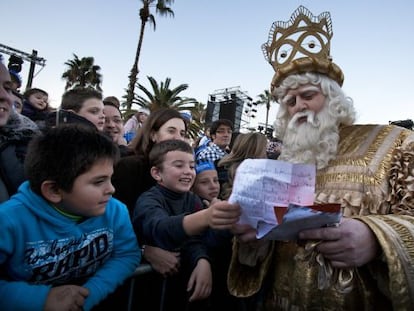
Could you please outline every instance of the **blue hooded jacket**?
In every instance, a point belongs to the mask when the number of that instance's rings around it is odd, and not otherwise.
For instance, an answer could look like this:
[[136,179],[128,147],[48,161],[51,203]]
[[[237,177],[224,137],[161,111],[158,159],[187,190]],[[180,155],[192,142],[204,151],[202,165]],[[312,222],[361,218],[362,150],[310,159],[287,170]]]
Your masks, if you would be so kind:
[[111,198],[103,215],[86,219],[78,223],[55,210],[49,203],[30,189],[29,182],[25,181],[19,188],[19,192],[0,205],[0,276],[0,310],[43,310],[50,287],[71,284],[85,287],[89,290],[89,294],[82,309],[89,310],[101,301],[127,278],[132,274],[140,262],[141,255],[131,223],[126,206],[116,199]]

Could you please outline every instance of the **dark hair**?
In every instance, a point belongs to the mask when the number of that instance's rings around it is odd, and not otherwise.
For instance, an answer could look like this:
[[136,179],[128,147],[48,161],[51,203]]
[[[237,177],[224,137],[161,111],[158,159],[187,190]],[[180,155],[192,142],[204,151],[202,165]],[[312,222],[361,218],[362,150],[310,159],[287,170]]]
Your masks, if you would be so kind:
[[260,158],[265,155],[267,144],[267,138],[264,134],[257,132],[252,132],[250,133],[239,133],[237,137],[234,141],[234,144],[232,148],[230,153],[218,161],[217,165],[219,168],[222,167],[227,170],[227,181],[222,186],[221,193],[221,197],[227,200],[231,193],[236,172],[237,168],[243,160],[250,158],[255,159]]
[[120,105],[120,102],[117,97],[113,96],[108,96],[103,99],[104,105],[108,105],[107,104],[115,106],[119,109]]
[[115,108],[120,112],[120,113],[122,117],[122,114],[120,110],[118,105],[115,105],[117,104],[111,101],[108,101],[104,100],[103,102],[104,106],[111,106]]
[[154,145],[149,154],[149,162],[151,167],[153,166],[160,167],[165,160],[165,156],[168,152],[175,151],[180,151],[194,155],[193,149],[188,143],[182,140],[167,140],[158,143]]
[[36,93],[42,93],[44,95],[48,96],[48,93],[45,91],[41,89],[37,88],[31,88],[27,90],[26,90],[23,95],[24,99],[28,100],[30,96]]
[[76,87],[67,91],[62,95],[61,108],[62,109],[75,111],[77,114],[81,109],[84,102],[89,99],[94,98],[102,100],[102,94],[98,91],[94,89],[90,88],[80,87]]
[[41,186],[44,181],[49,180],[55,181],[58,188],[68,192],[72,190],[73,184],[76,178],[90,169],[98,160],[105,159],[109,159],[115,162],[119,159],[119,152],[118,147],[114,144],[110,138],[93,128],[79,124],[65,124],[48,129],[44,133],[33,138],[29,145],[24,165],[26,175],[30,183],[31,189],[36,193],[41,195]]
[[148,158],[149,153],[155,143],[151,139],[151,135],[156,132],[167,122],[172,119],[177,118],[183,120],[185,127],[186,132],[187,130],[187,125],[185,121],[181,115],[177,110],[170,108],[163,108],[153,112],[149,115],[142,128],[138,132],[136,136],[131,143],[131,147],[137,155],[141,155]]
[[210,129],[210,136],[213,135],[215,135],[218,128],[222,125],[224,125],[230,127],[233,131],[233,125],[232,121],[231,121],[227,119],[218,119],[211,124]]
[[19,91],[13,90],[12,89],[12,94],[16,96],[17,97],[22,100],[23,103],[24,98],[23,93],[22,95]]

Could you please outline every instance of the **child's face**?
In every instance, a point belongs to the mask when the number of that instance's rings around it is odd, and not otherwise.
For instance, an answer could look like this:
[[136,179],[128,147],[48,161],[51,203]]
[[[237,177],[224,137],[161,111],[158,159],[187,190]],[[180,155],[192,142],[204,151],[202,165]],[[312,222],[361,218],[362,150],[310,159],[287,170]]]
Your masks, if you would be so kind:
[[210,202],[213,198],[217,198],[219,194],[220,188],[217,172],[216,170],[207,170],[199,173],[196,177],[193,188],[193,192],[200,196],[200,197],[209,201]]
[[138,118],[137,118],[140,123],[144,123],[148,117],[149,116],[145,113],[139,113],[138,116]]
[[80,175],[76,178],[71,192],[61,192],[62,199],[58,207],[71,214],[86,217],[92,217],[101,215],[105,213],[106,206],[108,202],[115,190],[111,182],[111,177],[113,173],[113,161],[110,159],[101,159],[96,162],[88,171]]
[[103,131],[105,123],[104,106],[102,100],[95,98],[91,98],[84,101],[82,107],[77,114],[87,119],[95,125],[99,131]]
[[33,107],[38,110],[43,110],[47,108],[48,102],[48,96],[40,92],[35,92],[37,93],[34,93],[29,96],[28,100]]
[[155,177],[158,183],[168,189],[178,193],[182,193],[190,191],[194,181],[196,173],[195,172],[195,163],[193,154],[185,152],[179,151],[171,151],[166,154],[161,168],[156,169],[157,173],[157,177]]

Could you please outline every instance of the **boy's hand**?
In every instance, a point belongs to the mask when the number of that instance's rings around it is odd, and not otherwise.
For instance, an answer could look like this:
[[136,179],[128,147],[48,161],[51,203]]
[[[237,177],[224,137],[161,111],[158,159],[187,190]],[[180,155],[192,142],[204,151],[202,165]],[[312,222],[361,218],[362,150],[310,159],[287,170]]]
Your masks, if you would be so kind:
[[221,201],[217,199],[213,199],[210,204],[208,208],[210,210],[209,221],[209,226],[214,229],[231,229],[239,220],[241,213],[241,209],[239,205],[235,204],[231,204],[226,201]]
[[86,298],[89,294],[89,290],[81,286],[71,285],[63,285],[61,286],[53,287],[49,292],[46,301],[44,311],[64,311],[83,310],[83,306]]
[[165,277],[177,274],[180,266],[180,252],[171,252],[158,247],[146,245],[144,255],[145,259],[150,263],[153,269]]
[[190,303],[192,301],[199,300],[207,298],[210,294],[212,289],[212,276],[210,264],[206,259],[200,259],[197,264],[192,273],[188,282],[187,291],[192,293],[189,299]]

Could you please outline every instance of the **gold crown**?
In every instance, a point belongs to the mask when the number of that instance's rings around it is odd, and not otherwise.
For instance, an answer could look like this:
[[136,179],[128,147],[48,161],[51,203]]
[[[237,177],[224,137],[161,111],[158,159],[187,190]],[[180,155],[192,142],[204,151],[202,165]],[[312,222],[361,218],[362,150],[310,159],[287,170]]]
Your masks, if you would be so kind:
[[330,53],[330,41],[333,35],[332,30],[332,24],[329,12],[324,12],[316,17],[305,7],[299,6],[292,14],[289,21],[277,21],[273,23],[269,35],[268,42],[262,45],[262,49],[266,59],[272,66],[275,70],[275,74],[272,80],[271,89],[279,86],[283,79],[292,74],[310,72],[315,72],[327,75],[334,80],[342,87],[344,76],[341,70],[332,60]]

